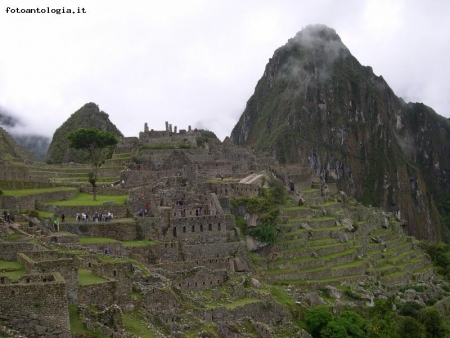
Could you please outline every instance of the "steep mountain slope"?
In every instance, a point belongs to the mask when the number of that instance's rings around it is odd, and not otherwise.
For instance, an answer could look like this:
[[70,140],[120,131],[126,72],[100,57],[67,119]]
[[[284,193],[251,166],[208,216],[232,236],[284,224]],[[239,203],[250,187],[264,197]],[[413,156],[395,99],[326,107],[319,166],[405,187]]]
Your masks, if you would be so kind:
[[100,111],[98,106],[94,103],[88,103],[70,116],[70,118],[57,129],[54,134],[47,153],[46,160],[48,164],[57,164],[65,162],[74,162],[83,163],[87,161],[87,155],[83,152],[68,148],[67,134],[81,128],[85,128],[96,127],[104,131],[111,132],[120,137],[124,136],[109,119],[109,115],[102,111]]
[[0,160],[8,161],[11,160],[20,160],[18,161],[26,160],[37,161],[38,159],[31,153],[26,149],[21,146],[15,142],[13,138],[4,129],[0,127]]
[[[450,211],[450,125],[448,120],[438,115],[430,108],[420,103],[406,103],[395,95],[383,78],[375,75],[370,67],[363,67],[350,53],[334,30],[322,25],[313,25],[305,28],[284,46],[276,50],[245,109],[231,136],[234,143],[251,145],[260,150],[269,151],[282,163],[296,163],[313,168],[315,172],[328,182],[337,182],[342,190],[354,195],[364,203],[382,207],[397,214],[408,222],[407,232],[418,237],[435,240],[448,238],[448,230],[443,221]],[[440,207],[440,216],[436,205]]]

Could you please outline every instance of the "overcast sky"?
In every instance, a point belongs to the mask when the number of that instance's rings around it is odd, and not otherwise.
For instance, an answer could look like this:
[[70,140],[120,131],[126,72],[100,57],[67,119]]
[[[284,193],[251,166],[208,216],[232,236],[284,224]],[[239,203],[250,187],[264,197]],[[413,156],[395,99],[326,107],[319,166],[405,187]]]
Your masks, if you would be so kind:
[[[408,101],[425,103],[444,116],[450,117],[450,68],[448,64],[450,48],[450,1],[424,0],[310,0],[306,1],[226,0],[130,1],[104,0],[0,0],[0,108],[23,121],[23,130],[50,136],[74,112],[88,102],[94,102],[110,116],[110,120],[127,136],[137,136],[147,121],[150,129],[163,130],[165,120],[182,130],[190,126],[212,130],[222,139],[231,133],[275,49],[283,45],[306,25],[320,23],[333,27],[354,56],[364,65],[372,66],[375,73],[384,77],[396,94]],[[86,14],[28,14],[6,13],[6,7],[17,8],[85,8]]]

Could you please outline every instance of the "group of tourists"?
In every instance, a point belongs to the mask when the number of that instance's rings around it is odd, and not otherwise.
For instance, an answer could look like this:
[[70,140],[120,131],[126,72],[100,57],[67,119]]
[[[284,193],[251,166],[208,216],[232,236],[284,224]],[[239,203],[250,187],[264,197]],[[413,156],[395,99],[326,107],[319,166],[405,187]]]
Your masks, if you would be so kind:
[[9,223],[11,222],[11,218],[9,212],[7,212],[6,209],[3,213],[3,217],[6,222]]
[[[95,222],[100,222],[100,221],[104,222],[113,220],[114,216],[112,215],[114,214],[109,211],[106,213],[97,213],[96,211],[92,217],[92,221]],[[81,222],[89,222],[91,216],[87,213],[77,213],[76,216],[76,221]]]

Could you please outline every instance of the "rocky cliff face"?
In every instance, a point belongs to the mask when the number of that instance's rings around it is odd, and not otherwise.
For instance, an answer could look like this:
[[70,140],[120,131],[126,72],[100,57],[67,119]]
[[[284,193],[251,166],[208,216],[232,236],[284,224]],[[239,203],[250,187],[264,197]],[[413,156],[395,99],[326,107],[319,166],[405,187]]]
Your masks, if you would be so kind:
[[334,30],[322,25],[307,26],[284,46],[276,50],[269,62],[231,136],[234,143],[251,145],[260,150],[269,151],[282,163],[297,163],[309,166],[327,182],[337,182],[341,189],[355,196],[364,203],[382,207],[397,214],[408,222],[407,232],[418,237],[434,240],[448,239],[448,229],[445,224],[450,218],[450,122],[422,103],[406,103],[395,95],[383,78],[375,75],[370,67],[364,67],[351,54]]
[[47,163],[52,164],[59,164],[65,162],[71,162],[86,163],[88,160],[88,156],[84,152],[73,149],[69,149],[69,144],[67,138],[67,134],[81,128],[88,128],[95,127],[105,131],[111,132],[120,137],[124,136],[109,119],[109,115],[102,111],[100,111],[98,106],[94,103],[88,103],[70,116],[68,120],[65,122],[55,131],[46,156]]

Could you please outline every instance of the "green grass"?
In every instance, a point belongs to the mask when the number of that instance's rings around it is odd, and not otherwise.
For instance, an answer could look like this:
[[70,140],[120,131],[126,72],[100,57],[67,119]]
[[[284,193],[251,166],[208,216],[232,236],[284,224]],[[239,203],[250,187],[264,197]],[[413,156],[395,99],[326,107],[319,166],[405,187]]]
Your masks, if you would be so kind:
[[273,297],[281,304],[283,304],[287,306],[291,309],[295,309],[296,307],[295,301],[290,295],[286,293],[285,289],[283,287],[279,286],[272,285],[271,287],[270,285],[270,292]]
[[84,324],[81,320],[78,313],[78,309],[76,305],[69,305],[69,315],[70,321],[71,333],[78,334],[88,334],[89,336],[90,331],[86,328]]
[[14,261],[8,261],[0,260],[0,275],[9,277],[12,281],[18,281],[19,278],[24,274],[25,274],[25,269],[21,263]]
[[61,201],[56,201],[48,203],[52,205],[63,206],[102,206],[104,202],[110,201],[114,202],[118,205],[124,205],[128,198],[128,195],[108,196],[110,195],[97,195],[97,199],[95,202],[93,199],[93,195],[85,193],[78,193],[75,197],[69,200]]
[[92,272],[86,269],[79,269],[78,272],[79,284],[82,285],[87,285],[104,282],[109,280],[102,277],[94,275]]
[[10,261],[0,260],[0,271],[9,271],[14,270],[23,269],[23,265],[20,263],[16,261]]
[[28,238],[29,237],[23,234],[17,233],[13,233],[3,238],[3,240],[8,241],[16,241],[24,238]]
[[152,338],[157,337],[153,332],[148,329],[148,325],[143,317],[136,311],[125,313],[123,315],[123,323],[127,332],[130,332],[135,335],[142,338]]
[[310,207],[308,206],[292,206],[288,207],[284,207],[280,210],[285,211],[297,211],[310,210]]
[[39,219],[50,218],[54,216],[54,213],[40,210],[38,210],[37,213],[38,213],[38,217]]
[[133,247],[150,246],[156,245],[158,244],[156,241],[150,240],[136,240],[132,241],[123,241],[122,244],[125,247]]
[[77,190],[76,188],[68,187],[56,187],[52,188],[48,188],[32,189],[8,190],[3,190],[3,194],[6,196],[20,197],[34,195],[42,193],[47,193],[65,191],[73,191]]
[[208,306],[206,307],[213,308],[220,306],[223,306],[229,309],[233,309],[249,304],[257,302],[261,302],[261,300],[254,298],[243,298],[232,302],[231,303],[215,302],[206,305]]
[[80,237],[79,240],[80,244],[94,244],[113,243],[117,243],[118,241],[114,239],[108,238],[87,237]]

